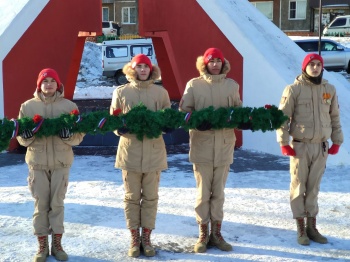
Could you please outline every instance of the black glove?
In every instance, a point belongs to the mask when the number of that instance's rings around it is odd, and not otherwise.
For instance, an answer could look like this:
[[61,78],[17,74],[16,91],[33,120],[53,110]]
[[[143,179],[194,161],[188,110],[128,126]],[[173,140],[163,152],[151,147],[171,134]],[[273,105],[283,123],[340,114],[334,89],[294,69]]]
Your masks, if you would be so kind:
[[73,136],[73,133],[67,128],[62,128],[59,132],[59,134],[60,138],[65,139],[67,139]]
[[211,129],[212,128],[212,124],[211,123],[207,121],[203,121],[200,125],[198,125],[196,129],[200,131],[206,131]]
[[31,130],[27,129],[25,129],[20,136],[24,139],[29,139],[33,137],[34,135],[34,134]]
[[129,129],[125,126],[122,127],[117,130],[117,132],[119,135],[123,135],[129,132]]
[[238,129],[243,130],[252,130],[252,124],[251,122],[248,122],[244,123],[240,123],[237,127]]
[[162,127],[162,132],[166,134],[168,133],[172,133],[175,129],[176,128],[172,128],[164,127],[163,129]]

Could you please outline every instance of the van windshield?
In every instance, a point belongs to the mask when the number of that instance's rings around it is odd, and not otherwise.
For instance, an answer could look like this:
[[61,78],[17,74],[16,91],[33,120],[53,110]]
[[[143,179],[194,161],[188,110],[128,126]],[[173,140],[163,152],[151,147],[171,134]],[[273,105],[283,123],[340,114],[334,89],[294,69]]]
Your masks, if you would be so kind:
[[342,26],[346,25],[346,18],[337,18],[330,26],[330,28]]
[[128,50],[127,46],[110,46],[106,48],[106,57],[109,58],[123,57],[127,57],[128,55]]
[[153,50],[152,45],[132,45],[130,49],[131,49],[131,55],[132,57],[138,54],[143,54],[148,56],[152,56],[153,54]]

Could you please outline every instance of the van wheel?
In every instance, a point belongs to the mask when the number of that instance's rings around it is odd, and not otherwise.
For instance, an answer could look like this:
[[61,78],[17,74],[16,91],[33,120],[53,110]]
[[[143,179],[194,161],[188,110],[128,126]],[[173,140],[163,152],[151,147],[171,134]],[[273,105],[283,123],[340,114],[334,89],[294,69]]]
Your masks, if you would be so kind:
[[348,66],[346,70],[347,73],[350,74],[350,60],[348,63]]
[[127,83],[128,83],[128,82],[125,75],[121,72],[117,72],[115,76],[115,80],[117,85],[123,85]]

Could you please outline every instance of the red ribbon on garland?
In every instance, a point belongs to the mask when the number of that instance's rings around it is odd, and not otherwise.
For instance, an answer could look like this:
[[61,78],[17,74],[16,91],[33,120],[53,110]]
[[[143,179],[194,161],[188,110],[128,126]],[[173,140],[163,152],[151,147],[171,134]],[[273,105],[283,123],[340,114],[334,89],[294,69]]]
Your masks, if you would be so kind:
[[34,134],[38,132],[38,131],[42,125],[44,121],[44,118],[41,116],[37,114],[35,115],[34,115],[33,119],[34,123],[38,123],[37,124],[32,130]]

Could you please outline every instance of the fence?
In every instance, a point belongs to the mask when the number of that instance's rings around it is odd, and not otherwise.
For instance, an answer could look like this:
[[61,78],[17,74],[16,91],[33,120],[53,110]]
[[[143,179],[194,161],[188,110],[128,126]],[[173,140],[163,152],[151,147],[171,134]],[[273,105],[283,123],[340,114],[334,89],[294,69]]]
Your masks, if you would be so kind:
[[118,36],[108,35],[107,36],[103,35],[94,37],[88,37],[87,36],[86,41],[98,43],[102,43],[103,41],[116,40],[125,40],[134,39],[143,38],[142,36],[135,34],[126,34]]

